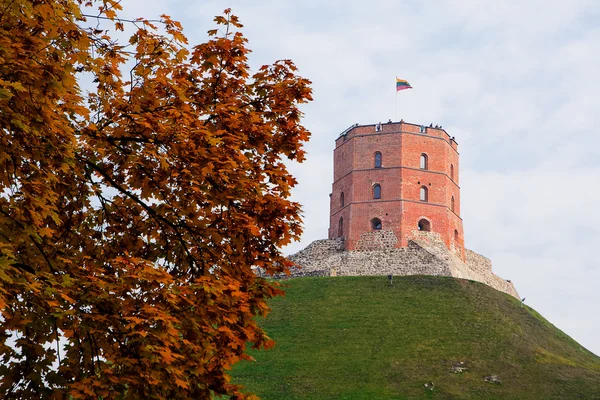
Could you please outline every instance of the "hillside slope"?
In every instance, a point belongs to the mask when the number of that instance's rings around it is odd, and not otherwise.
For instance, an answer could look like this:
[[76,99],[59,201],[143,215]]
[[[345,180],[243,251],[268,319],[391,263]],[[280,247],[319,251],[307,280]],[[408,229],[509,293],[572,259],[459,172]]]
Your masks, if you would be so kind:
[[273,311],[264,322],[265,329],[277,343],[274,349],[252,353],[256,361],[239,363],[232,373],[234,382],[242,384],[250,391],[266,399],[568,399],[600,399],[600,359],[553,326],[533,310],[512,297],[475,282],[443,277],[417,276],[395,278],[391,286],[384,276],[368,277],[300,278],[285,281],[286,296],[272,300]]

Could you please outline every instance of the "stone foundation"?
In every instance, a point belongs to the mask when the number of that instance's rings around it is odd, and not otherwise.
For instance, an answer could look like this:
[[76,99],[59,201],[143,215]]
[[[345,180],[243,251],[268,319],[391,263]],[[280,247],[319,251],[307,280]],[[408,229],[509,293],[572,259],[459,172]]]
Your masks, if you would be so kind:
[[368,237],[361,237],[361,250],[345,251],[343,238],[316,240],[304,249],[288,257],[301,268],[293,268],[289,276],[277,276],[277,278],[308,276],[328,276],[393,275],[397,276],[414,275],[425,275],[448,276],[477,281],[518,298],[518,294],[512,283],[497,276],[492,272],[491,263],[489,259],[470,250],[465,251],[466,262],[448,250],[438,234],[431,232],[414,231],[407,247],[394,248],[395,240],[385,231],[370,232]]

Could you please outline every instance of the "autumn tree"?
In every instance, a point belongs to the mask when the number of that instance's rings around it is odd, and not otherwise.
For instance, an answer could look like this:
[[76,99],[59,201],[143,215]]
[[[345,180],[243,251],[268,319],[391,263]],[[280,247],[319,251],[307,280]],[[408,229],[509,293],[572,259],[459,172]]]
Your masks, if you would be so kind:
[[[204,399],[216,394],[244,397],[229,380],[228,368],[245,356],[247,346],[267,347],[272,343],[253,317],[267,313],[266,299],[282,293],[275,285],[253,273],[256,266],[271,273],[284,271],[289,264],[278,249],[301,234],[300,206],[288,199],[295,182],[283,163],[284,158],[303,161],[302,145],[310,135],[300,122],[299,104],[311,100],[310,82],[296,75],[294,63],[285,59],[251,73],[247,59],[249,51],[238,20],[229,10],[215,19],[217,29],[210,31],[207,42],[190,47],[179,23],[163,15],[159,22],[120,19],[118,0],[4,0],[0,8],[0,303],[0,397],[7,399]],[[115,29],[131,36],[127,43],[114,40]],[[94,83],[82,89],[81,79]]]

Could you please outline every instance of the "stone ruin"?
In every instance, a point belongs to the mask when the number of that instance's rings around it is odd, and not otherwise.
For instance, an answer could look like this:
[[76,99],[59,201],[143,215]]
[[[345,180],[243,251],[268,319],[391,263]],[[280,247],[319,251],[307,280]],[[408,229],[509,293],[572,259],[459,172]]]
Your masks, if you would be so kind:
[[465,262],[448,249],[438,233],[419,231],[413,231],[407,247],[396,248],[397,240],[392,231],[383,230],[362,234],[357,250],[344,250],[344,238],[327,239],[314,241],[304,249],[288,257],[292,261],[300,268],[292,268],[289,275],[279,274],[276,278],[283,278],[313,276],[349,276],[372,275],[392,275],[396,276],[419,275],[446,276],[477,281],[519,299],[519,295],[511,282],[499,277],[492,272],[491,260],[465,248]]

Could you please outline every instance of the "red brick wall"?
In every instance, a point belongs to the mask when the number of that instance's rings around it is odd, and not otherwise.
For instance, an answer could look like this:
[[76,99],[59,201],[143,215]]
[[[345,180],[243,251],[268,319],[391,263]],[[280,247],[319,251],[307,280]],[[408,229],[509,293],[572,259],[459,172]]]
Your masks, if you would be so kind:
[[[398,246],[406,246],[411,232],[417,229],[418,219],[425,218],[430,221],[432,230],[439,233],[449,248],[456,248],[464,260],[464,248],[462,222],[460,215],[460,190],[458,186],[459,160],[456,141],[442,129],[426,128],[423,134],[420,125],[402,123],[383,123],[380,130],[376,130],[376,125],[355,126],[337,139],[334,154],[334,180],[331,199],[329,238],[339,237],[339,218],[343,218],[343,232],[347,249],[354,249],[361,234],[371,230],[370,220],[379,217],[385,230],[392,230],[399,240]],[[420,201],[420,186],[428,188],[428,202]],[[381,199],[373,199],[373,187],[376,183],[381,186]],[[375,168],[375,152],[382,153],[382,168]],[[420,168],[420,154],[426,154],[428,164],[425,170]],[[345,204],[341,207],[340,196],[343,191]],[[454,196],[454,211],[451,209]],[[455,229],[459,233],[456,241]]]

